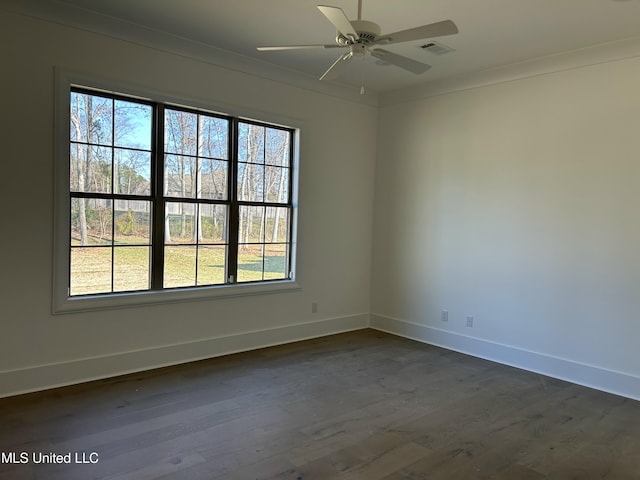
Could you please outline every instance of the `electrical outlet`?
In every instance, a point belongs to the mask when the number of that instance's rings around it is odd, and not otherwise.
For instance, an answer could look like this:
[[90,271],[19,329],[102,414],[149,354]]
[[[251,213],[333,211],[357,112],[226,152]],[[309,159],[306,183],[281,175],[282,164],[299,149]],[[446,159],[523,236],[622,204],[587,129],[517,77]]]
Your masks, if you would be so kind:
[[446,310],[442,310],[441,313],[441,321],[444,322],[448,322],[448,311]]
[[316,302],[312,302],[311,305],[311,313],[317,313],[318,311],[318,303]]
[[474,317],[472,316],[466,316],[466,323],[467,327],[473,327]]

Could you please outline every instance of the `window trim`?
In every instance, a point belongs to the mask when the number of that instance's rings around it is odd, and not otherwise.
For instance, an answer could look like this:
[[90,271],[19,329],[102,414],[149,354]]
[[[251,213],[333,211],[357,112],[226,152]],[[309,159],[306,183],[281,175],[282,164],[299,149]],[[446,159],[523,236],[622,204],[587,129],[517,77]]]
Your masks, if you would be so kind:
[[[297,291],[301,290],[299,269],[297,263],[298,243],[297,239],[299,163],[301,121],[263,112],[255,112],[232,106],[207,106],[207,102],[190,98],[180,98],[114,80],[99,79],[92,75],[55,68],[54,120],[54,160],[53,243],[52,313],[57,314],[158,304],[208,300],[241,296],[249,296]],[[201,109],[235,117],[242,121],[257,121],[280,126],[285,125],[293,130],[292,181],[290,187],[292,197],[290,266],[292,273],[291,279],[169,289],[76,296],[70,297],[68,293],[70,242],[68,228],[70,221],[69,169],[68,164],[69,154],[68,127],[70,120],[69,106],[71,87],[89,88],[115,95],[124,93],[145,100],[179,106],[187,105],[192,109]]]

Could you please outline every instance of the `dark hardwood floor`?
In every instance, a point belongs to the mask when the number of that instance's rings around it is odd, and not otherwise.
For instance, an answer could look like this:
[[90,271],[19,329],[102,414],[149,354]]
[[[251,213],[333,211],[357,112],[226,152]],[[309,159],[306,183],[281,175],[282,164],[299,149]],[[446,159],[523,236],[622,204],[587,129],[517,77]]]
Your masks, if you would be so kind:
[[[0,478],[13,480],[30,479],[62,480],[87,479],[294,479],[334,479],[513,479],[640,479],[640,402],[635,401],[370,330],[365,330],[142,373],[0,400]],[[42,454],[71,455],[70,463],[33,463]],[[28,463],[9,463],[13,451],[19,462],[24,451]]]

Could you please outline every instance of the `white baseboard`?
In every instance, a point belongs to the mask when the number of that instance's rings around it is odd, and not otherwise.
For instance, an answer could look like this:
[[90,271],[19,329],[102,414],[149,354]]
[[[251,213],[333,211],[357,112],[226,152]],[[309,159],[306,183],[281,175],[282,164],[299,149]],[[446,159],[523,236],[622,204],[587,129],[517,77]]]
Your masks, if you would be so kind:
[[0,372],[0,398],[121,375],[220,356],[344,332],[367,328],[369,324],[369,314],[355,315],[244,333],[229,336],[212,338],[186,343],[163,346],[141,350],[38,366]]
[[306,323],[153,348],[0,372],[0,398],[148,370],[313,338],[362,329],[370,328],[440,347],[549,376],[640,401],[640,377],[547,355],[406,321],[375,314],[361,314],[351,316],[327,319]]
[[440,347],[504,364],[607,392],[637,400],[640,400],[640,377],[539,353],[435,328],[375,314],[370,314],[370,328]]

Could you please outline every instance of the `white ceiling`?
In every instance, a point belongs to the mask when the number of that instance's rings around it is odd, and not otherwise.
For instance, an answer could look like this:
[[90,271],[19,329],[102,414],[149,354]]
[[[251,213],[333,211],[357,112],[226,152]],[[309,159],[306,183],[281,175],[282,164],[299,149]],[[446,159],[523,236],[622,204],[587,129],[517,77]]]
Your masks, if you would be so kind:
[[[451,18],[459,27],[459,34],[436,39],[456,51],[444,56],[436,56],[418,47],[425,42],[411,42],[384,47],[389,50],[432,65],[430,70],[419,76],[392,66],[379,66],[371,56],[363,64],[355,61],[348,65],[346,73],[334,82],[359,88],[363,75],[368,90],[386,92],[446,78],[463,75],[592,46],[640,36],[640,0],[363,0],[362,18],[379,24],[384,34]],[[32,5],[47,3],[49,11],[57,5],[67,12],[74,11],[74,17],[98,14],[103,30],[114,24],[121,32],[123,24],[136,28],[142,27],[171,36],[239,54],[246,60],[257,59],[264,68],[264,62],[318,78],[333,62],[343,50],[338,49],[270,52],[257,52],[256,47],[266,45],[333,43],[336,33],[334,28],[316,7],[318,3],[341,7],[350,19],[357,18],[357,0],[46,0],[33,1]]]

